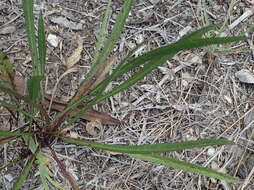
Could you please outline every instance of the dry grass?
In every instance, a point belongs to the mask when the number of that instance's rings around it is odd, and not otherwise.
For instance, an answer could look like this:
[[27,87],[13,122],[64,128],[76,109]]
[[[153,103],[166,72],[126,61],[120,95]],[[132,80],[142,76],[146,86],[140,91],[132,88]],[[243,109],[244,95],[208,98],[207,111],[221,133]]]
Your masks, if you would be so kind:
[[[77,178],[82,189],[187,189],[226,189],[254,189],[254,179],[252,175],[254,168],[254,142],[252,136],[253,126],[246,126],[244,120],[253,106],[253,86],[240,83],[235,77],[235,72],[243,68],[252,70],[253,57],[250,45],[244,42],[229,52],[218,57],[209,54],[210,50],[206,49],[180,53],[157,70],[143,80],[139,84],[99,105],[98,109],[110,112],[115,117],[125,121],[129,125],[116,127],[104,126],[102,136],[89,136],[84,129],[84,123],[78,123],[72,131],[90,139],[105,143],[136,144],[190,140],[204,138],[222,138],[233,139],[238,146],[187,150],[167,155],[226,172],[246,180],[244,185],[235,185],[222,182],[133,159],[117,154],[69,145],[64,145],[60,142],[56,142],[54,147],[69,169]],[[95,42],[95,38],[103,13],[106,3],[101,0],[92,1],[56,0],[50,0],[45,3],[47,34],[54,34],[59,37],[60,43],[57,48],[48,47],[48,69],[46,91],[52,89],[57,79],[65,70],[63,60],[76,47],[75,36],[79,34],[84,38],[84,50],[78,66],[78,72],[72,73],[62,79],[56,92],[57,96],[70,97],[76,89],[83,74],[89,69]],[[191,1],[182,1],[143,0],[137,1],[128,21],[121,39],[114,52],[120,59],[134,46],[143,39],[151,39],[143,52],[176,41],[185,30],[193,30],[203,26],[205,22],[201,0]],[[17,70],[27,76],[30,72],[28,53],[23,19],[21,13],[21,2],[17,0],[1,0],[0,5],[0,29],[11,26],[16,28],[10,33],[0,35],[0,49],[4,50],[15,64]],[[229,3],[217,0],[208,4],[208,15],[211,23],[223,23]],[[6,163],[22,152],[22,141],[16,141],[0,148],[0,163]],[[0,174],[0,189],[9,190],[22,168],[18,164],[6,170]],[[63,15],[74,22],[83,24],[83,30],[74,31],[51,22],[51,17],[58,17]],[[8,112],[1,108],[0,120],[2,128],[16,128],[26,124],[23,119],[18,126],[11,120]],[[244,1],[237,3],[230,18],[230,22],[234,21],[253,5]],[[253,16],[242,22],[229,32],[237,35],[249,28],[253,21]],[[32,173],[27,181],[25,189],[41,189],[39,176]],[[58,171],[57,165],[52,163],[52,174],[58,181],[66,182]],[[114,19],[122,1],[114,1],[111,24],[115,23]]]

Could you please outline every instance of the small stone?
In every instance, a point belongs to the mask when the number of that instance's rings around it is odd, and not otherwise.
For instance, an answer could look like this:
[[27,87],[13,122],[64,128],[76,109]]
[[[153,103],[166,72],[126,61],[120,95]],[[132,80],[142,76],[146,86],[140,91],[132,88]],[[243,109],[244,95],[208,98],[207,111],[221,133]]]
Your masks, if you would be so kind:
[[214,156],[215,152],[216,152],[215,148],[212,147],[208,149],[207,154],[209,156]]
[[6,174],[5,176],[4,174],[4,178],[7,180],[9,181],[7,182],[12,182],[14,178],[11,174]]
[[59,39],[56,35],[50,34],[49,33],[47,40],[50,44],[52,46],[56,48],[58,45],[60,40]]
[[250,84],[254,84],[254,77],[253,73],[248,70],[244,69],[241,70],[235,73],[236,78],[238,78],[241,82]]

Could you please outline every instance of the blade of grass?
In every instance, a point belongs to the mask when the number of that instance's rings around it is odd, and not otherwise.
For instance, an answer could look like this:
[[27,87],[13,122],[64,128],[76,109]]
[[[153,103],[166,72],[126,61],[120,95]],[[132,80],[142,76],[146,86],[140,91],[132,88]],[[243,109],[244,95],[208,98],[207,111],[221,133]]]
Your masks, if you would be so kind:
[[[181,40],[173,44],[163,47],[157,49],[147,53],[133,60],[126,64],[122,65],[114,71],[112,75],[105,80],[108,80],[103,82],[106,83],[111,82],[114,80],[118,77],[123,75],[125,73],[130,71],[143,64],[146,64],[147,61],[160,58],[169,54],[174,54],[182,50],[185,50],[195,48],[202,47],[214,44],[219,44],[233,42],[239,41],[245,39],[245,37],[230,37],[226,38],[217,38],[197,39],[189,39]],[[193,37],[195,36],[190,36]]]
[[241,183],[241,180],[226,174],[220,173],[214,170],[206,168],[193,164],[178,160],[174,158],[169,158],[163,157],[156,155],[135,154],[134,154],[128,154],[132,157],[143,160],[148,161],[166,166],[172,168],[178,169],[193,173],[198,174],[200,174],[205,176],[222,180],[229,182],[237,183]]
[[115,24],[112,30],[112,32],[103,49],[99,58],[96,63],[92,66],[90,74],[93,75],[97,70],[99,65],[106,60],[113,48],[116,42],[119,38],[122,31],[127,18],[131,9],[132,3],[133,5],[134,0],[125,0],[124,3],[123,8],[117,16]]
[[100,27],[98,39],[96,43],[96,47],[93,59],[93,64],[95,64],[97,62],[99,55],[100,52],[104,42],[106,33],[108,26],[110,14],[110,9],[112,2],[112,0],[108,0],[108,2],[106,10],[104,16],[103,21]]
[[74,138],[60,137],[62,140],[66,142],[88,147],[105,150],[109,151],[122,153],[137,154],[144,154],[157,153],[166,152],[179,151],[187,149],[197,148],[216,145],[226,145],[233,144],[233,142],[228,140],[222,139],[206,139],[194,141],[181,142],[173,143],[163,143],[155,144],[133,145],[114,145],[102,144],[94,142],[76,139]]
[[29,173],[29,172],[31,169],[36,157],[36,155],[32,155],[31,159],[29,160],[28,161],[25,166],[22,172],[17,181],[13,186],[12,190],[18,190],[22,188],[22,186],[24,183]]
[[[155,58],[154,54],[159,53],[155,51],[160,51],[161,47],[155,50],[147,53],[131,61],[127,64],[121,64],[115,69],[113,73],[104,83],[108,83],[114,80],[118,77],[127,72],[142,64],[144,64],[151,59],[150,55],[151,56]],[[190,41],[195,40],[197,40],[205,33],[220,25],[211,25],[206,27],[205,27],[196,31],[191,33],[191,34],[185,36],[177,42],[173,44],[163,47],[162,48],[166,48],[168,52],[176,52],[182,50],[191,49],[196,47],[191,47],[182,48],[185,47],[185,44],[190,44]],[[244,37],[240,37],[240,39],[237,39],[233,37],[233,40],[232,38],[228,39],[222,38],[226,41],[223,42],[220,37],[220,39],[217,39],[217,41],[221,41],[221,43],[226,43],[234,41],[238,41],[242,39],[244,39]],[[159,58],[163,55],[158,54],[157,58]],[[209,39],[213,39],[215,38],[211,38]],[[201,47],[203,46],[198,46]]]
[[39,171],[41,180],[44,190],[49,190],[48,181],[47,183],[47,178],[43,176],[42,172],[43,172],[39,166]]
[[14,136],[18,136],[16,137],[21,136],[25,136],[30,135],[28,133],[16,132],[12,132],[8,131],[0,130],[0,137]]
[[40,14],[38,24],[38,50],[40,65],[39,69],[40,67],[39,75],[43,77],[41,78],[44,78],[45,69],[46,61],[46,44],[45,33],[44,20],[41,12]]
[[32,153],[35,153],[38,148],[38,146],[36,142],[34,140],[32,136],[22,136],[26,144]]
[[202,37],[202,35],[209,32],[217,27],[219,27],[222,25],[220,24],[210,24],[212,25],[208,25],[188,34],[184,35],[179,41],[187,39],[198,39]]
[[40,83],[42,79],[42,76],[32,76],[28,81],[27,85],[28,89],[28,95],[33,104],[35,104],[39,101],[41,88],[40,87]]
[[37,48],[37,44],[36,40],[34,23],[33,6],[33,0],[22,0],[22,5],[24,13],[26,30],[28,41],[29,44],[32,61],[33,75],[38,75],[40,74],[39,69],[39,58]]
[[125,70],[129,71],[141,65],[146,63],[148,61],[153,59],[160,58],[169,54],[175,54],[180,51],[203,47],[215,44],[221,44],[225,43],[236,42],[246,39],[245,37],[242,36],[238,37],[223,37],[225,38],[217,37],[213,38],[197,39],[190,39],[180,40],[177,42],[157,49],[144,54],[135,59],[131,61],[123,67],[122,67],[120,71],[117,72],[120,72],[114,75],[118,76],[123,75],[121,74],[127,71]]
[[106,61],[106,60],[113,48],[116,42],[119,38],[122,31],[127,18],[134,0],[127,0],[125,1],[124,2],[123,7],[119,14],[117,16],[115,24],[112,30],[112,32],[109,38],[106,42],[104,47],[99,56],[96,62],[95,61],[91,67],[91,69],[87,75],[86,80],[85,78],[81,85],[81,86],[78,91],[72,99],[71,102],[72,103],[81,97],[77,97],[85,90],[82,89],[86,87],[86,83],[90,81],[94,76],[102,63]]

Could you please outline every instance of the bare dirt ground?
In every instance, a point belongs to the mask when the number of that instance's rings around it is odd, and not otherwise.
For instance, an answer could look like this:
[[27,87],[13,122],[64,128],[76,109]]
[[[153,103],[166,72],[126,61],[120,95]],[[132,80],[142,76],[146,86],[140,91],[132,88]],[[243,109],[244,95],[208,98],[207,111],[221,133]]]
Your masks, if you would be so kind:
[[[254,112],[253,80],[252,76],[248,76],[251,84],[241,83],[235,74],[244,68],[253,73],[254,54],[252,32],[249,32],[249,40],[241,43],[181,52],[132,88],[117,95],[98,105],[96,109],[108,112],[114,117],[127,122],[127,126],[103,126],[100,135],[93,136],[86,131],[84,122],[77,123],[72,131],[89,139],[103,143],[124,144],[137,144],[181,141],[208,138],[224,138],[233,140],[237,145],[190,150],[165,154],[180,159],[225,172],[244,180],[244,184],[231,184],[134,159],[118,154],[70,145],[65,145],[61,142],[55,142],[54,148],[69,170],[77,179],[81,189],[136,189],[199,190],[212,189],[228,190],[235,189],[254,189],[254,142],[252,137]],[[74,94],[80,81],[90,66],[99,26],[102,20],[104,10],[107,4],[105,0],[36,0],[34,12],[37,16],[42,7],[45,15],[47,37],[52,34],[56,44],[51,40],[48,45],[46,92],[51,92],[60,76],[66,71],[64,60],[77,46],[76,36],[80,35],[84,39],[82,56],[77,66],[78,70],[68,74],[59,81],[55,95],[67,98]],[[112,54],[117,55],[119,61],[130,50],[145,39],[150,41],[143,51],[147,51],[174,42],[187,32],[197,29],[209,23],[223,23],[227,16],[227,12],[232,2],[228,0],[181,0],[175,1],[167,0],[137,0],[127,22],[123,33]],[[0,49],[6,52],[15,65],[15,69],[27,77],[31,72],[30,60],[20,0],[0,0]],[[248,30],[253,23],[252,9],[254,5],[253,1],[237,1],[228,17],[231,28],[224,31],[225,35],[239,35]],[[9,190],[21,171],[23,163],[19,163],[0,173],[0,190]],[[17,141],[0,147],[0,166],[4,165],[22,152],[22,142]],[[23,189],[42,189],[38,172],[32,171]],[[1,108],[0,120],[2,128],[15,127],[15,122],[11,124],[9,112]],[[109,24],[111,28],[123,1],[113,0],[112,16]],[[56,164],[52,163],[52,175],[55,179],[63,184],[67,183],[61,175]],[[231,23],[236,23],[242,15],[246,18],[235,26]],[[232,47],[229,51],[223,52],[227,47]],[[215,51],[217,47],[221,52]]]

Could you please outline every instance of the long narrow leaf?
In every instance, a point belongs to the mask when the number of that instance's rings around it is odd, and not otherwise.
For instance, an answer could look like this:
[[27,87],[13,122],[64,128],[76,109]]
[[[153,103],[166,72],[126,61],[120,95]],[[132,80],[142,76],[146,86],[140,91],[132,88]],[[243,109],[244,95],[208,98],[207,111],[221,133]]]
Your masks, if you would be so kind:
[[102,47],[103,47],[104,39],[105,41],[105,36],[109,21],[110,13],[110,9],[112,2],[112,0],[108,0],[108,4],[104,15],[103,21],[100,28],[99,33],[98,39],[96,43],[96,46],[94,55],[93,64],[95,64],[97,62],[99,55],[100,52]]
[[221,24],[212,24],[214,25],[210,25],[203,27],[202,28],[195,31],[182,37],[179,41],[189,39],[193,39],[191,40],[197,39],[202,37],[202,35],[216,28],[217,27],[221,26]]
[[27,177],[36,157],[37,156],[33,155],[30,160],[26,163],[26,165],[23,170],[17,181],[14,185],[12,189],[13,190],[17,190],[21,189],[23,184],[24,184],[25,180]]
[[219,38],[221,37],[215,38],[195,39],[190,39],[180,40],[177,42],[157,49],[144,54],[135,59],[131,61],[123,67],[122,67],[120,71],[112,73],[114,74],[114,78],[120,76],[127,71],[129,71],[153,59],[158,59],[169,54],[175,54],[180,51],[203,47],[215,44],[220,44],[233,42],[237,42],[245,39],[245,37],[241,36],[239,37],[231,37]]
[[15,136],[24,136],[28,135],[28,133],[14,132],[7,131],[1,130],[0,131],[0,137]]
[[102,144],[94,142],[81,140],[73,138],[61,137],[62,140],[66,142],[72,143],[83,146],[87,146],[93,148],[111,151],[114,152],[124,153],[135,154],[141,154],[158,153],[163,152],[180,151],[180,150],[196,148],[209,146],[218,145],[223,145],[234,144],[232,143],[234,142],[223,139],[206,139],[194,141],[181,142],[175,143],[163,143],[155,144],[135,145],[127,145],[129,146],[123,145],[112,145]]
[[159,164],[169,167],[182,170],[193,173],[198,174],[200,174],[209,177],[227,181],[227,182],[240,183],[241,183],[241,180],[233,177],[227,174],[220,173],[214,170],[206,168],[193,164],[178,160],[174,158],[170,158],[162,157],[157,155],[153,155],[135,154],[128,154],[131,156],[135,158],[143,160],[148,161]]
[[27,36],[31,54],[33,70],[33,75],[39,75],[39,58],[37,49],[37,45],[36,40],[34,23],[33,8],[33,0],[22,0],[22,5],[24,13],[26,29]]
[[29,97],[33,104],[35,104],[39,101],[41,89],[40,87],[40,83],[42,78],[42,76],[32,76],[28,81],[27,88],[28,86],[28,93]]
[[102,50],[101,54],[95,64],[93,64],[93,65],[90,72],[89,71],[88,78],[89,76],[91,77],[97,70],[100,64],[106,60],[113,48],[116,42],[119,38],[124,26],[126,20],[128,16],[131,9],[132,3],[133,5],[134,0],[125,0],[124,3],[123,8],[116,18],[116,21],[111,34],[104,47],[103,48],[103,52]]
[[40,13],[38,24],[38,49],[40,65],[39,70],[40,68],[39,73],[39,75],[43,77],[42,78],[44,77],[46,61],[46,44],[45,33],[44,20],[42,14]]

